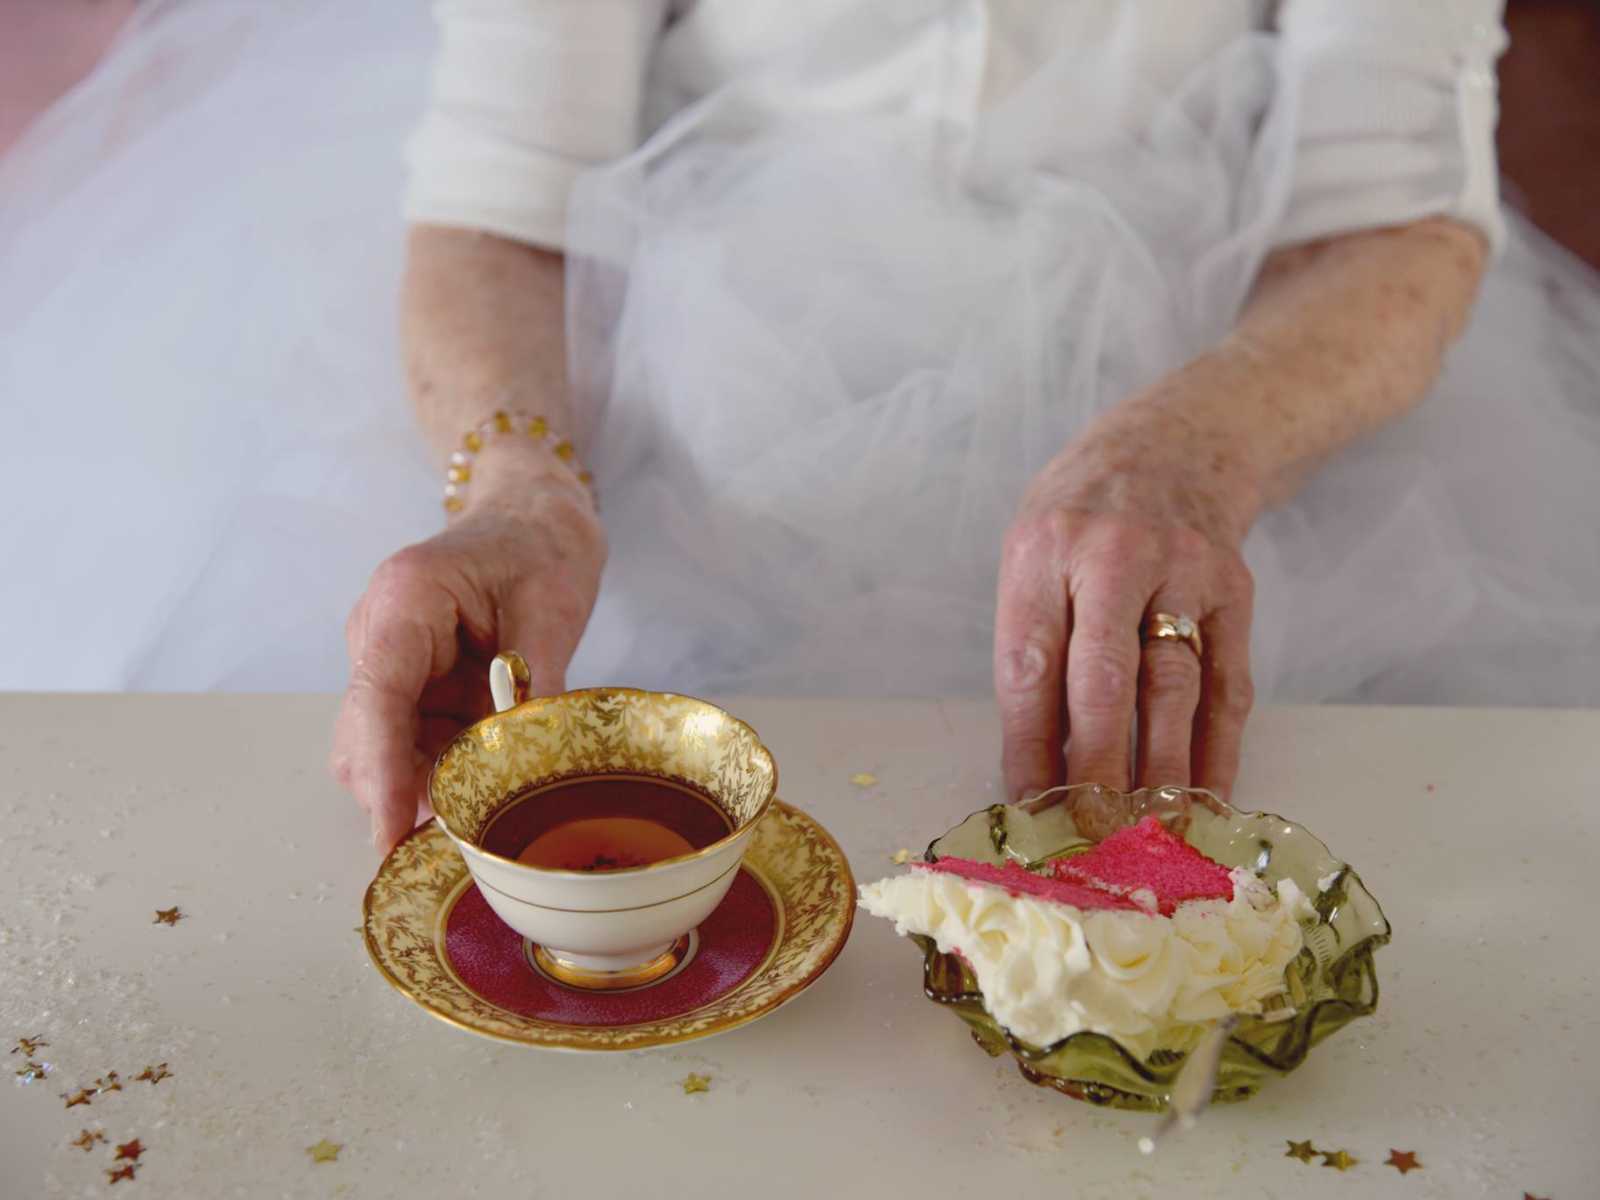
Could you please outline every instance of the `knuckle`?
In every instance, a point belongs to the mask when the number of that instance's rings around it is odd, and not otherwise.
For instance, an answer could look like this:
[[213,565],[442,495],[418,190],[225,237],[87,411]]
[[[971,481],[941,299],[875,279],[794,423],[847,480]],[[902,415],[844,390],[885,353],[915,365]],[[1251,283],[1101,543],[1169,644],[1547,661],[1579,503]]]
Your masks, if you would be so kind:
[[431,554],[419,544],[402,549],[387,559],[375,569],[367,591],[375,603],[386,606],[404,602],[418,584],[428,574],[431,567]]
[[1020,694],[1032,693],[1047,683],[1051,660],[1050,647],[1036,637],[1026,637],[1003,651],[1000,657],[999,683],[1001,692],[1015,702]]
[[360,808],[367,811],[371,810],[371,798],[361,773],[358,769],[354,756],[346,754],[336,756],[330,763],[331,773],[338,784],[351,795]]
[[1103,517],[1097,524],[1097,540],[1121,548],[1126,551],[1151,553],[1159,549],[1161,540],[1155,528],[1143,520],[1133,519],[1125,516]]
[[328,767],[330,774],[339,784],[348,788],[352,777],[352,770],[348,756],[342,751],[336,750],[329,758]]
[[1133,570],[1143,572],[1160,562],[1164,556],[1158,539],[1150,529],[1142,525],[1115,519],[1105,519],[1097,523],[1094,533],[1085,540],[1081,559],[1096,570],[1109,572]]
[[1255,590],[1254,576],[1242,560],[1235,559],[1225,570],[1222,576],[1222,587],[1225,601],[1232,603],[1253,602]]
[[1169,534],[1168,557],[1180,563],[1194,563],[1204,561],[1214,556],[1216,549],[1210,539],[1197,530],[1186,526],[1179,526]]
[[1059,563],[1072,539],[1071,519],[1065,514],[1055,509],[1023,516],[1013,523],[1006,535],[1003,546],[1003,562],[1010,567],[1035,564],[1040,562]]

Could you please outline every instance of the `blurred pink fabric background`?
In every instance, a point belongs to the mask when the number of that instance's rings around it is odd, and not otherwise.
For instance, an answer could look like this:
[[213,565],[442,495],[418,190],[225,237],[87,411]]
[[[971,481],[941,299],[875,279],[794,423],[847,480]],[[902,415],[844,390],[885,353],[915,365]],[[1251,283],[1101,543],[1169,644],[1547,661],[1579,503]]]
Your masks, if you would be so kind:
[[0,0],[0,111],[0,154],[11,146],[34,117],[89,72],[111,43],[136,4],[134,0]]

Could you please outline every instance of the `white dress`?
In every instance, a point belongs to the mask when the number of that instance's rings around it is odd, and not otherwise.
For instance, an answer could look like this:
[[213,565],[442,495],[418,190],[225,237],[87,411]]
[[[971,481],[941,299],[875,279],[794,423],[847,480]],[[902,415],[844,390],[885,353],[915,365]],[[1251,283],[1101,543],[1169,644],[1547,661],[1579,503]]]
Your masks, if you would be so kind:
[[[1295,503],[1261,521],[1246,550],[1258,580],[1257,676],[1269,698],[1592,704],[1600,697],[1600,544],[1591,532],[1600,467],[1600,287],[1591,273],[1495,206],[1487,137],[1498,26],[1475,4],[1436,0],[1397,22],[1389,3],[1213,0],[1187,24],[1177,4],[704,0],[685,11],[615,0],[530,3],[588,49],[533,89],[540,135],[514,120],[453,140],[450,54],[415,150],[412,214],[566,245],[572,261],[572,355],[614,546],[601,601],[571,678],[689,690],[922,694],[987,691],[998,540],[1028,478],[1091,416],[1222,337],[1268,249],[1305,237],[1447,211],[1481,224],[1502,246],[1473,323],[1420,411],[1332,463]],[[151,5],[109,59],[0,165],[0,403],[18,418],[0,448],[17,499],[0,532],[1,687],[332,688],[343,682],[341,619],[377,560],[440,527],[436,481],[401,394],[392,316],[402,232],[400,142],[422,115],[433,36],[424,12],[386,0],[250,5],[214,1]],[[472,157],[441,177],[475,182],[452,191],[424,178],[440,138]],[[510,62],[560,42],[490,38]],[[457,0],[444,16],[471,35],[480,5]],[[603,111],[555,122],[588,95]],[[561,91],[558,78],[615,84]]]

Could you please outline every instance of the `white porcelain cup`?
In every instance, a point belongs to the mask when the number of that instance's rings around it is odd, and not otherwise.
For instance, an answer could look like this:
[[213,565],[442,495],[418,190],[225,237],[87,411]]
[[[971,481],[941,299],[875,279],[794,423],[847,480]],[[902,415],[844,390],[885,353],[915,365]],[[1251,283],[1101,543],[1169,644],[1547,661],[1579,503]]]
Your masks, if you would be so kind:
[[[430,776],[429,795],[438,822],[457,845],[485,901],[507,925],[533,943],[538,964],[566,984],[600,989],[640,985],[671,971],[683,955],[686,936],[712,913],[731,887],[748,844],[776,792],[777,769],[770,753],[750,726],[711,704],[690,697],[625,688],[592,688],[547,698],[526,697],[527,668],[518,655],[497,657],[491,677],[498,712],[462,732],[441,753]],[[727,820],[728,834],[694,852],[636,867],[596,872],[534,867],[484,847],[485,834],[508,808],[562,783],[596,778],[630,777],[676,784],[713,803]]]

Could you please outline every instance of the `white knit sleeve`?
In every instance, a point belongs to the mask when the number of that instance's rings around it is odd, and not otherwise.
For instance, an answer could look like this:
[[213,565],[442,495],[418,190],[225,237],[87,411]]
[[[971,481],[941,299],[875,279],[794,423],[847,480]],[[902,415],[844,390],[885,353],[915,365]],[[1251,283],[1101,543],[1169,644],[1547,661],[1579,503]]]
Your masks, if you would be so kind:
[[434,69],[430,104],[408,147],[409,183],[404,210],[408,220],[478,229],[558,249],[563,243],[567,197],[575,176],[584,168],[625,154],[636,146],[641,95],[651,52],[665,17],[666,0],[440,0],[434,7],[441,38]]
[[1498,109],[1494,62],[1507,43],[1502,21],[1504,0],[1283,0],[1278,15],[1281,76],[1294,110],[1296,162],[1286,216],[1277,241],[1284,244],[1439,215],[1451,216],[1479,227],[1496,248],[1503,239],[1494,138]]

